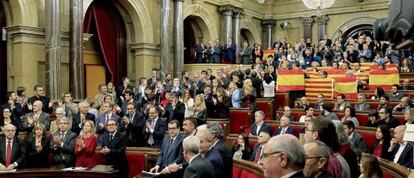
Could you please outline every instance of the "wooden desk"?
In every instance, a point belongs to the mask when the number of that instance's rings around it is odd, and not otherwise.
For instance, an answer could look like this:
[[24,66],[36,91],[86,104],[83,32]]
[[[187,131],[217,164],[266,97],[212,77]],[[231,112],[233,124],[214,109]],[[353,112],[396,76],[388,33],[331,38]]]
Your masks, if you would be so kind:
[[49,178],[47,177],[53,178],[57,177],[66,178],[80,178],[78,177],[87,178],[115,178],[117,175],[118,171],[113,170],[111,171],[100,172],[94,171],[64,171],[60,169],[47,168],[41,169],[25,169],[17,170],[16,172],[8,173],[0,173],[0,178],[17,178],[36,177]]

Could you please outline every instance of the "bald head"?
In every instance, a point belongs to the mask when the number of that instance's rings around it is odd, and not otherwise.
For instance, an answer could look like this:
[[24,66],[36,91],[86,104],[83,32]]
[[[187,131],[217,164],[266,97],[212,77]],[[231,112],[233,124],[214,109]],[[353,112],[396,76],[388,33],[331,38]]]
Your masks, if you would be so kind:
[[40,100],[36,100],[33,104],[33,111],[36,112],[41,111],[43,106],[43,104]]

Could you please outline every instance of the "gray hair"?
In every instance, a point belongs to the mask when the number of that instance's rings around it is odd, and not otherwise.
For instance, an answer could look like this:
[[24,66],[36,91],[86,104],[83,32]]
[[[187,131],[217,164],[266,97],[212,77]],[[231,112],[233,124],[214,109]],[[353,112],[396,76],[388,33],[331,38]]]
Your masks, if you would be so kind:
[[57,123],[58,121],[58,123],[62,121],[67,121],[65,122],[69,123],[69,119],[66,117],[61,117],[63,118],[58,119]]
[[265,113],[261,110],[259,110],[255,112],[255,116],[257,114],[259,114],[263,117],[265,117]]
[[183,149],[194,154],[198,154],[199,153],[200,141],[198,138],[199,137],[193,136],[187,136],[183,141],[182,146],[183,144]]
[[58,107],[57,109],[56,107],[55,113],[62,113],[64,116],[66,114],[65,109],[62,107]]
[[216,123],[212,123],[210,124],[209,125],[209,132],[210,130],[211,134],[215,134],[217,137],[218,138],[220,139],[224,137],[223,130],[220,124]]
[[197,134],[204,133],[203,137],[204,136],[202,139],[205,140],[203,139],[210,141],[211,141],[211,138],[212,134],[209,129],[209,126],[206,124],[204,124],[197,127]]
[[338,120],[334,120],[332,121],[336,128],[337,135],[339,144],[341,146],[345,144],[349,143],[348,135],[345,132],[344,127],[342,122]]
[[306,145],[310,144],[314,144],[316,147],[316,151],[318,152],[318,156],[322,156],[321,157],[329,159],[330,154],[330,150],[328,146],[324,143],[323,142],[318,140],[313,140],[315,141],[312,141],[304,144]]
[[306,160],[305,156],[305,152],[304,149],[297,138],[295,136],[288,134],[282,134],[284,135],[279,135],[271,138],[270,140],[273,144],[271,149],[273,152],[280,151],[281,151],[286,153],[288,158],[288,165],[290,168],[303,169]]
[[79,107],[86,106],[90,106],[89,102],[85,101],[83,101],[79,103]]

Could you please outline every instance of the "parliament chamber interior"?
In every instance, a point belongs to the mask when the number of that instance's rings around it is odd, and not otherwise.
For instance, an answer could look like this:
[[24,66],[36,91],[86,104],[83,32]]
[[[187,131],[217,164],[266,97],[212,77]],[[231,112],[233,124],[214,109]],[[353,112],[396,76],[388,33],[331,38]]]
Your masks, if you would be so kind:
[[0,178],[40,177],[143,178],[147,177],[172,178],[399,178],[413,177],[414,139],[414,17],[414,1],[407,0],[0,0]]

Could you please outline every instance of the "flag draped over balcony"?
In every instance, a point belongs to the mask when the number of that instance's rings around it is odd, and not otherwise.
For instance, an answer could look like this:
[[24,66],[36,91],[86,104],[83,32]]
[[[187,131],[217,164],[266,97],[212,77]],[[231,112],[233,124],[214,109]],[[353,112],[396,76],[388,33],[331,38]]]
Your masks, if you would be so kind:
[[305,88],[304,71],[302,70],[278,70],[277,89],[279,91],[287,91],[304,90]]
[[357,85],[357,77],[353,76],[351,77],[345,77],[333,78],[333,80],[332,80],[334,88],[333,89],[333,97],[334,95],[335,99],[338,94],[343,94],[345,95],[347,99],[356,99],[358,94]]
[[399,84],[399,71],[397,70],[371,70],[370,74],[369,75],[369,88],[370,90],[374,90],[378,87],[382,87],[385,90],[391,90],[392,85],[395,84]]

